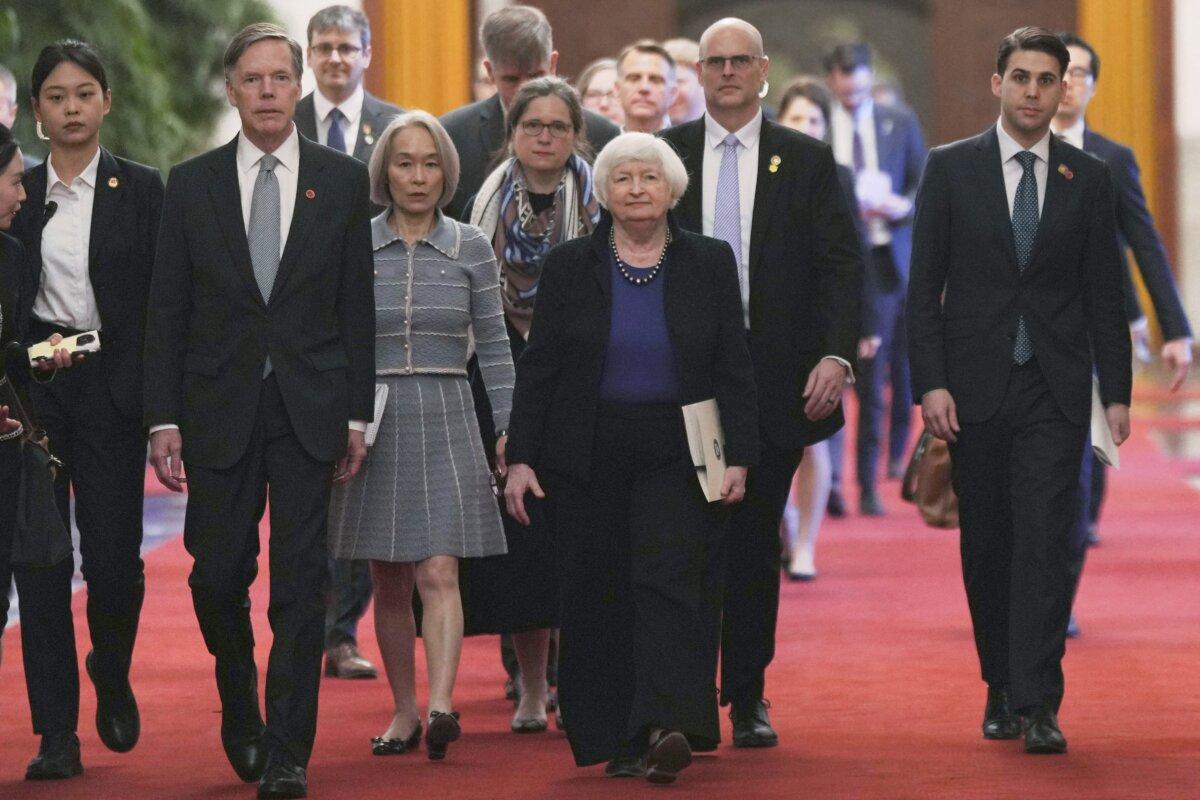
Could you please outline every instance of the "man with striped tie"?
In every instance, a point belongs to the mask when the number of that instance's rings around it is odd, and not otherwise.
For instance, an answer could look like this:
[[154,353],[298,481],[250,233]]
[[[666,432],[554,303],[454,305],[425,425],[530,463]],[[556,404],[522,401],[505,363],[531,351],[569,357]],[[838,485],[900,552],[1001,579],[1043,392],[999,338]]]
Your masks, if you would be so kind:
[[1058,36],[1039,28],[1021,28],[1002,40],[991,85],[1001,107],[1000,120],[981,135],[932,150],[917,198],[907,315],[913,385],[927,428],[950,444],[954,483],[960,502],[962,567],[982,676],[988,687],[982,729],[986,739],[1023,739],[1026,753],[1063,753],[1068,746],[1056,719],[1064,689],[1061,664],[1074,582],[1069,565],[1070,533],[1078,506],[1079,470],[1090,418],[1093,368],[1096,372],[1107,424],[1118,445],[1128,436],[1131,383],[1131,345],[1125,315],[1111,178],[1106,164],[1051,136],[1050,124],[1061,99],[1070,54]]

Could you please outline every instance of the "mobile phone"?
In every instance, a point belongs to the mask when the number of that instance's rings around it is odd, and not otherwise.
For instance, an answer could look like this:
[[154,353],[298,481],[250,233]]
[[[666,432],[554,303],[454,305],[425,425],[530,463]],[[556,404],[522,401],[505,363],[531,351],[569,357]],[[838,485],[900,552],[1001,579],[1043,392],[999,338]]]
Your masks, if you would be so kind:
[[31,366],[37,367],[41,362],[52,360],[55,352],[60,349],[66,349],[71,355],[95,353],[100,351],[100,336],[98,331],[93,330],[81,333],[64,339],[55,346],[43,341],[28,348],[28,355]]

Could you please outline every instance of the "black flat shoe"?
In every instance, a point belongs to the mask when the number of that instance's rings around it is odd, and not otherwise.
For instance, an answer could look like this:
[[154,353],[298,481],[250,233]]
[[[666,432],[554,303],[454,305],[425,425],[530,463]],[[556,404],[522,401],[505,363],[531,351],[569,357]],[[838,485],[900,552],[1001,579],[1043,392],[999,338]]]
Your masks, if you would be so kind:
[[1067,752],[1067,742],[1059,727],[1055,712],[1045,708],[1037,708],[1025,719],[1024,736],[1024,748],[1026,753],[1035,754],[1061,754]]
[[307,787],[306,772],[304,768],[299,766],[281,763],[271,763],[267,768],[259,783],[257,794],[258,800],[274,800],[298,798],[303,798],[307,796]]
[[47,734],[42,737],[38,753],[28,764],[25,779],[31,781],[67,779],[79,775],[83,772],[80,754],[80,743],[78,737],[73,731],[69,733]]
[[989,686],[982,725],[983,738],[991,740],[1011,740],[1021,737],[1021,717],[1011,710],[1006,691]]
[[674,731],[661,731],[657,738],[651,741],[646,757],[645,776],[648,782],[658,784],[669,784],[675,781],[679,772],[691,764],[692,758],[691,748],[685,736],[681,733]]
[[765,700],[760,699],[751,703],[732,703],[730,717],[733,723],[733,746],[741,748],[756,748],[773,747],[778,744],[778,735],[771,725],[767,712],[768,705]]
[[646,765],[643,758],[627,756],[620,756],[609,761],[605,768],[604,773],[607,777],[623,778],[632,777],[645,777],[647,773]]
[[405,739],[396,738],[390,739],[375,736],[372,740],[372,755],[379,756],[399,755],[419,749],[422,727],[419,722],[412,734]]
[[127,676],[117,685],[103,676],[96,666],[95,651],[89,651],[85,659],[86,670],[95,687],[97,701],[95,721],[99,738],[107,748],[115,752],[124,753],[133,749],[140,737],[140,716],[137,704]]
[[459,712],[445,712],[431,711],[429,717],[429,724],[425,737],[428,759],[433,760],[441,760],[445,758],[449,743],[456,741],[461,736],[461,728],[459,724]]

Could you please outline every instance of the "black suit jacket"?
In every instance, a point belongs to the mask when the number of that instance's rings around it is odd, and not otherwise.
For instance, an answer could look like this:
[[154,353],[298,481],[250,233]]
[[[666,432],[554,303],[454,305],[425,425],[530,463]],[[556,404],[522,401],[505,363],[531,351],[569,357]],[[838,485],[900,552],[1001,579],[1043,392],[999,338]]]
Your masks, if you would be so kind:
[[[459,183],[454,196],[444,210],[447,215],[462,220],[462,212],[467,200],[477,193],[488,175],[492,161],[504,144],[504,110],[497,94],[489,98],[466,105],[446,113],[440,120],[450,136],[458,152],[460,163]],[[604,117],[586,109],[584,115],[587,141],[596,155],[612,139],[619,134],[619,129]]]
[[918,196],[912,266],[907,303],[907,320],[914,399],[938,387],[948,389],[955,400],[959,421],[983,422],[1000,407],[1012,365],[1018,317],[1025,316],[1036,358],[1062,413],[1075,424],[1085,425],[1090,417],[1091,377],[1095,363],[1103,402],[1129,404],[1131,387],[1131,343],[1123,311],[1123,295],[1111,179],[1104,163],[1051,136],[1045,197],[1033,251],[1023,273],[1018,265],[995,127],[976,137],[936,148],[930,156]]
[[[94,196],[89,245],[89,274],[102,324],[101,343],[103,355],[100,360],[115,406],[128,417],[142,417],[143,352],[147,302],[163,200],[163,184],[158,170],[116,156],[101,147]],[[20,316],[26,327],[32,319],[32,308],[42,282],[41,248],[47,189],[47,167],[44,161],[24,176],[27,199],[13,224],[13,233],[23,242],[27,255],[27,267],[23,283]]]
[[[0,317],[0,348],[8,343],[21,340],[20,309],[21,285],[25,269],[23,248],[18,240],[6,233],[0,231]],[[4,364],[0,361],[0,371]]]
[[[863,266],[854,220],[839,181],[830,146],[764,118],[759,148],[759,164],[749,249],[750,303],[750,347],[759,395],[759,418],[763,439],[782,449],[798,449],[828,437],[844,424],[840,406],[830,417],[814,423],[805,416],[803,392],[810,372],[824,356],[836,356],[855,363]],[[678,151],[690,176],[689,187],[676,210],[682,228],[702,232],[702,170],[705,147],[705,117],[697,120],[665,131],[662,135]],[[779,158],[774,172],[771,167],[775,157]]]
[[[509,463],[526,463],[589,481],[596,413],[611,324],[613,279],[608,238],[612,223],[606,214],[591,235],[560,244],[551,250],[544,263],[528,345],[517,364],[507,455]],[[756,392],[743,323],[733,254],[726,243],[681,230],[673,218],[669,218],[672,235],[658,280],[663,280],[665,315],[676,366],[681,406],[716,397],[725,434],[727,464],[752,465],[758,458]]]
[[[1140,181],[1140,172],[1132,150],[1089,129],[1085,129],[1083,141],[1085,151],[1099,158],[1108,164],[1114,183],[1117,207],[1117,222],[1123,262],[1126,248],[1131,249],[1161,326],[1164,339],[1171,340],[1193,336],[1178,293],[1164,246],[1155,228]],[[1135,294],[1127,292],[1127,316],[1131,322],[1143,316]]]
[[[354,158],[365,163],[369,160],[379,136],[390,121],[404,111],[400,108],[364,91],[364,97],[359,123],[359,130],[353,154]],[[295,124],[300,134],[313,142],[319,142],[318,129],[313,92],[298,100],[295,113]]]
[[173,168],[169,177],[151,291],[146,353],[146,425],[179,424],[182,433],[184,461],[216,469],[231,467],[244,453],[253,429],[268,353],[296,436],[312,458],[333,462],[345,452],[348,420],[372,420],[374,381],[374,296],[367,171],[361,162],[300,137],[299,172],[294,214],[269,304],[264,302],[253,273],[239,193],[235,140]]

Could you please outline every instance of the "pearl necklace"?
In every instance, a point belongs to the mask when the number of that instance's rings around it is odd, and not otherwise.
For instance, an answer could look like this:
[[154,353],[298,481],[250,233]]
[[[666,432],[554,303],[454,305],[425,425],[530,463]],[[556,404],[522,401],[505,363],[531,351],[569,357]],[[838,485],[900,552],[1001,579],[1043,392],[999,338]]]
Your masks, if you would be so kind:
[[610,244],[619,272],[627,281],[636,286],[646,285],[655,279],[660,272],[666,253],[667,246],[671,240],[670,230],[667,231],[662,251],[656,263],[645,277],[635,277],[629,270],[634,268],[623,261],[619,255],[615,240],[615,228],[610,231]]

